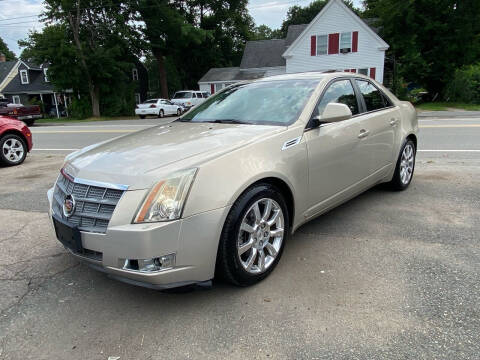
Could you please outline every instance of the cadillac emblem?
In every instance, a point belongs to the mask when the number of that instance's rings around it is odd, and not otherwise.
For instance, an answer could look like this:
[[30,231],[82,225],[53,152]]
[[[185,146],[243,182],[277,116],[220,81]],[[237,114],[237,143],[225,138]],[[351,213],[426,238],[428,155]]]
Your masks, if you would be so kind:
[[63,213],[66,218],[67,216],[67,218],[72,216],[75,210],[75,200],[73,196],[69,194],[65,196],[63,206]]

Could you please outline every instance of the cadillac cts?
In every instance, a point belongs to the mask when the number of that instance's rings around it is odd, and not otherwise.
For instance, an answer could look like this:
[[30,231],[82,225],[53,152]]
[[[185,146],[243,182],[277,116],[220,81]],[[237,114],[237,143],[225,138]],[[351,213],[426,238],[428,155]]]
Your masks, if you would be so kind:
[[377,184],[387,182],[394,190],[404,190],[409,186],[414,171],[418,125],[415,111],[410,103],[400,101],[385,88],[369,78],[351,73],[305,73],[276,76],[230,86],[168,125],[158,126],[85,148],[68,156],[53,188],[49,190],[50,212],[57,237],[70,252],[113,277],[129,283],[156,288],[166,288],[210,281],[217,274],[234,284],[244,286],[259,282],[271,273],[279,261],[287,239],[299,226]]

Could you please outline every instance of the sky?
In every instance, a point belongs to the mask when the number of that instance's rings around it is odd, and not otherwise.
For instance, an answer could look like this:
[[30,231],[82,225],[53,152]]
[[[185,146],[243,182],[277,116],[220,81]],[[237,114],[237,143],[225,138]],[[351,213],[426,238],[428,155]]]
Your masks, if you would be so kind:
[[[9,49],[19,55],[21,50],[18,46],[17,41],[26,38],[30,30],[41,30],[42,24],[39,20],[37,15],[43,10],[43,0],[0,0],[0,37],[6,42]],[[249,10],[257,25],[264,24],[272,28],[279,28],[286,15],[288,8],[294,5],[305,6],[309,4],[312,0],[250,0],[248,6]],[[360,7],[362,0],[354,0],[355,6]]]

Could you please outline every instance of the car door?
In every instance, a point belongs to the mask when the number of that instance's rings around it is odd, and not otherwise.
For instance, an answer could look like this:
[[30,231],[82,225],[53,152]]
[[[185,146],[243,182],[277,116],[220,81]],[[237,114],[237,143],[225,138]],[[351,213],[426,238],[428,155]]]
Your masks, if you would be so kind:
[[391,168],[393,159],[394,143],[400,120],[400,110],[390,102],[387,96],[382,93],[371,81],[364,79],[356,78],[355,82],[360,98],[363,110],[364,125],[367,132],[364,140],[369,149],[368,155],[370,163],[369,167],[372,174],[376,174],[380,177]]
[[321,122],[321,115],[327,104],[332,102],[346,104],[352,112],[352,118],[337,122],[322,124],[318,127],[311,129],[307,128],[304,135],[307,144],[309,171],[309,187],[310,207],[306,214],[308,218],[355,193],[361,185],[362,181],[369,176],[368,161],[366,157],[368,151],[362,137],[364,130],[363,120],[360,114],[360,102],[354,90],[353,84],[349,78],[342,78],[330,83],[320,98],[311,118],[319,116]]
[[168,114],[176,114],[176,106],[168,100],[164,100],[165,106],[168,110]]

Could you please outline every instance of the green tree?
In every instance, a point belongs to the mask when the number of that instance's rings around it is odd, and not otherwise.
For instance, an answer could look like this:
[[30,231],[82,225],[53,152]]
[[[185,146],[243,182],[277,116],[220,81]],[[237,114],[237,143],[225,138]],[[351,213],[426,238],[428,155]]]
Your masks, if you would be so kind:
[[432,93],[444,93],[446,85],[452,80],[455,70],[465,65],[474,64],[480,57],[480,2],[476,0],[421,0],[409,1],[387,0],[365,0],[365,12],[366,16],[378,18],[378,24],[381,29],[381,35],[391,46],[391,53],[397,58],[400,75],[410,82],[416,82],[425,87]]
[[14,60],[16,59],[15,54],[11,51],[10,51],[8,47],[1,37],[0,38],[0,54],[2,54],[2,53],[6,56],[6,60],[9,61]]
[[[128,24],[131,19],[129,10],[120,2],[115,0],[86,1],[78,0],[44,0],[46,9],[43,15],[45,22],[53,24],[52,35],[48,30],[31,37],[25,44],[31,51],[36,52],[36,58],[40,60],[39,55],[48,55],[43,58],[52,63],[52,77],[63,89],[68,88],[66,83],[71,82],[75,89],[87,89],[91,103],[93,116],[100,116],[101,94],[121,90],[122,81],[128,79],[126,73],[132,69],[131,54],[131,41],[135,36],[135,28]],[[60,37],[59,28],[65,32],[63,40],[67,56],[56,55],[54,49],[43,41],[47,38],[53,37],[56,41]],[[77,72],[79,77],[69,79],[70,72]],[[61,46],[60,42],[54,42],[55,46]]]
[[273,30],[266,25],[261,25],[256,27],[255,27],[252,32],[252,36],[251,36],[250,40],[262,40],[275,39],[279,39],[283,38],[283,34],[281,30],[277,29]]

